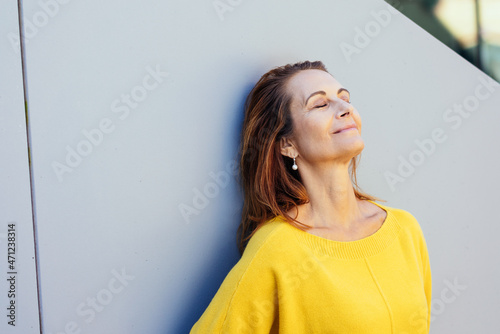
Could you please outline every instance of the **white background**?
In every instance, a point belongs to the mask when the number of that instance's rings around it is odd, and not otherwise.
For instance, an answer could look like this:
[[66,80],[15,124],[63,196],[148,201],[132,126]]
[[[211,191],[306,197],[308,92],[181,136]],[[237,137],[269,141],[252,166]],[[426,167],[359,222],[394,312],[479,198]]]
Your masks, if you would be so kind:
[[[238,138],[242,120],[244,99],[259,77],[272,67],[306,59],[324,61],[331,73],[350,91],[352,100],[362,116],[365,146],[357,179],[364,191],[388,200],[382,204],[410,211],[420,222],[429,248],[433,276],[432,333],[489,333],[499,329],[495,316],[500,308],[499,268],[497,264],[499,225],[494,191],[500,187],[498,137],[500,86],[481,84],[490,79],[403,16],[391,10],[383,1],[207,1],[170,2],[150,1],[68,1],[22,1],[30,144],[42,326],[44,333],[187,333],[207,306],[227,273],[238,259],[235,234],[239,222],[242,199],[231,165],[237,158]],[[2,101],[1,224],[2,234],[8,221],[17,220],[25,254],[33,253],[33,241],[20,56],[7,37],[9,31],[15,32],[18,17],[14,0],[2,5]],[[26,281],[19,288],[28,299],[18,314],[18,328],[0,324],[9,333],[39,333],[34,263],[30,255],[18,259]],[[413,161],[413,172],[391,187],[386,174],[397,174],[402,160]],[[431,138],[435,128],[447,139],[429,145],[427,154],[415,143]],[[83,152],[78,160],[65,161],[71,150]],[[465,104],[463,116],[448,110]],[[2,280],[0,299],[5,305],[5,284]],[[56,172],[53,165],[66,165],[65,172]],[[191,216],[180,213],[191,206]],[[346,54],[347,43],[355,53]],[[216,10],[222,2],[227,11]],[[89,140],[84,131],[95,134]]]

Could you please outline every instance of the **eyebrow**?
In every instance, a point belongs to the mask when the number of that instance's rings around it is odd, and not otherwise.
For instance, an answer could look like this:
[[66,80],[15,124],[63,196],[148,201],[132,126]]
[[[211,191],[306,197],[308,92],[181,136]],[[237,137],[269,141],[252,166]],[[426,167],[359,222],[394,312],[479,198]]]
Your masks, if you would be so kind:
[[[319,94],[324,95],[326,95],[326,92],[324,91],[317,91],[313,93],[306,99],[305,104],[306,106],[310,98],[314,96]],[[347,89],[343,88],[341,88],[337,91],[337,95],[341,93],[342,91],[346,91],[350,96],[350,92]]]

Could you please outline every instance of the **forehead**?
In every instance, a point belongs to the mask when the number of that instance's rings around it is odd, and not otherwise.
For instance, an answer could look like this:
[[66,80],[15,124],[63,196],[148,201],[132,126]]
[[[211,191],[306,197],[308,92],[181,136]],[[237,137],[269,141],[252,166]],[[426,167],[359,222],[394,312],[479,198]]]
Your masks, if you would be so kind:
[[326,92],[328,94],[336,95],[338,90],[343,87],[330,73],[321,70],[311,69],[301,71],[291,77],[287,87],[289,92],[292,96],[292,98],[295,102],[304,103],[310,94],[321,90]]

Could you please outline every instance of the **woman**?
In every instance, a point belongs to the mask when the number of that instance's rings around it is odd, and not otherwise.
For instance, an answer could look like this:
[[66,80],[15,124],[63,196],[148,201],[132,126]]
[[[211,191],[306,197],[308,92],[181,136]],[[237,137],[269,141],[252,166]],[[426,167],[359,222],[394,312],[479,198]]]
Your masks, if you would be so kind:
[[374,203],[375,198],[361,192],[356,184],[356,159],[364,148],[361,132],[361,118],[350,102],[350,92],[330,75],[322,63],[306,61],[273,69],[264,75],[252,90],[247,100],[242,134],[240,170],[245,197],[241,223],[239,228],[242,257],[229,273],[205,312],[192,329],[191,333],[396,333],[428,333],[430,324],[431,272],[425,239],[417,220],[406,211]]

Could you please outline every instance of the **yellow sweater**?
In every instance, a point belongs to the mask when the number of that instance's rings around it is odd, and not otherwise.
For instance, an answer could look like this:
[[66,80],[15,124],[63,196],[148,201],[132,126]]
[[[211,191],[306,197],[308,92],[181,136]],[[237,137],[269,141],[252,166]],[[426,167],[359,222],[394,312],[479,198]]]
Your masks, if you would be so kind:
[[387,217],[379,230],[364,239],[346,242],[335,241],[317,236],[294,227],[279,217],[270,220],[258,230],[250,240],[241,258],[228,274],[208,307],[189,333],[213,334],[266,333],[292,334],[307,333],[334,334],[364,333],[377,334],[416,334],[429,332],[431,304],[431,271],[426,243],[418,222],[409,212],[370,201],[387,211]]

